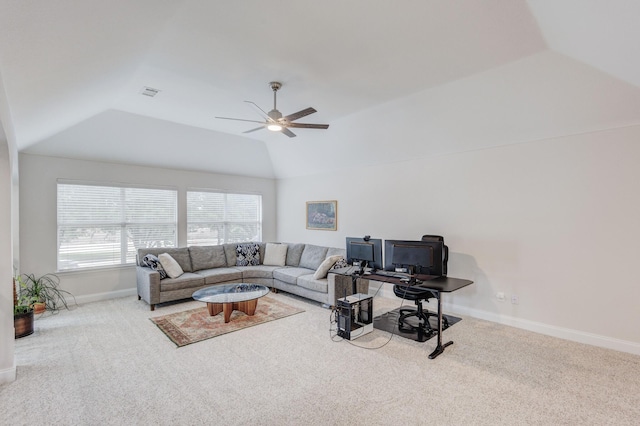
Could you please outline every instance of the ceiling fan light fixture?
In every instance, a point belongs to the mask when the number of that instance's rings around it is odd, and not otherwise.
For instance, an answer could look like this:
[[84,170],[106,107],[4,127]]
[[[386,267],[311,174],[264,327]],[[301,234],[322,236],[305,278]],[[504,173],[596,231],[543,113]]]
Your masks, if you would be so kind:
[[288,115],[284,117],[281,112],[277,109],[276,102],[276,94],[283,84],[274,81],[269,83],[273,91],[274,102],[272,110],[267,113],[255,103],[251,101],[244,101],[254,106],[265,120],[264,122],[254,120],[250,120],[238,118],[224,117],[215,117],[219,119],[253,122],[261,124],[261,126],[242,133],[249,133],[265,128],[273,132],[280,132],[284,135],[291,138],[296,136],[289,128],[322,129],[326,129],[330,126],[327,124],[319,124],[303,123],[293,122],[301,118],[317,112],[314,108],[310,107]]

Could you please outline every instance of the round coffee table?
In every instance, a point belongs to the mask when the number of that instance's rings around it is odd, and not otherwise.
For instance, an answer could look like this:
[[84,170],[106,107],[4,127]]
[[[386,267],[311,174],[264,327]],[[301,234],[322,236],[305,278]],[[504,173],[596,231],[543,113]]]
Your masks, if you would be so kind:
[[258,299],[269,293],[268,287],[261,285],[249,283],[245,283],[237,284],[225,284],[217,285],[201,289],[193,293],[192,297],[196,300],[207,303],[207,307],[210,315],[214,316],[224,311],[224,319],[225,323],[229,323],[231,315],[234,310],[238,310],[250,316],[255,314]]

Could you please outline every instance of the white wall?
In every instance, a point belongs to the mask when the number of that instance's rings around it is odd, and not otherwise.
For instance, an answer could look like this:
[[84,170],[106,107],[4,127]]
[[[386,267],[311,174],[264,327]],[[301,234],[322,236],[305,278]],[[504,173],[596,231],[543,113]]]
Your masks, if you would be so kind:
[[4,138],[4,133],[0,123],[0,207],[0,258],[0,305],[0,384],[15,380],[14,347],[13,302],[13,294],[11,285],[13,276],[12,263],[11,201],[12,203],[11,190],[12,183],[11,174],[11,165],[8,144]]
[[[636,264],[640,254],[640,166],[640,125],[461,153],[421,158],[382,165],[361,166],[310,176],[278,180],[278,240],[344,246],[344,237],[366,235],[387,239],[418,239],[426,233],[443,235],[450,249],[449,276],[472,279],[476,283],[444,298],[449,310],[575,340],[640,354],[640,291]],[[338,232],[305,230],[305,201],[338,199]],[[496,292],[506,292],[507,302],[498,302]],[[510,304],[511,295],[519,296],[519,305]]]
[[[268,145],[275,173],[278,178],[324,173],[334,169],[369,164],[384,164],[390,161],[449,154],[543,139],[565,135],[579,134],[640,124],[640,88],[616,79],[582,63],[550,51],[546,51],[458,80],[379,105],[332,122],[327,131],[301,130],[300,137]],[[314,158],[312,162],[299,160],[301,158]]]
[[4,283],[0,288],[0,383],[15,381],[16,373],[14,351],[15,337],[13,315],[13,295],[12,286],[13,266],[16,262],[16,251],[17,219],[15,215],[18,211],[17,203],[18,171],[18,154],[15,142],[15,136],[11,120],[11,114],[6,99],[3,77],[0,73],[0,283]]
[[[274,241],[276,236],[276,204],[275,181],[271,179],[256,178],[146,167],[58,158],[26,154],[20,154],[20,272],[40,274],[56,271],[57,236],[56,209],[57,179],[66,179],[105,183],[122,183],[171,187],[178,189],[179,208],[178,215],[178,237],[180,246],[186,246],[186,217],[185,202],[187,189],[214,189],[258,193],[263,195],[263,241]],[[79,272],[69,272],[59,273],[62,288],[71,292],[82,302],[120,295],[135,295],[135,268],[130,266]]]

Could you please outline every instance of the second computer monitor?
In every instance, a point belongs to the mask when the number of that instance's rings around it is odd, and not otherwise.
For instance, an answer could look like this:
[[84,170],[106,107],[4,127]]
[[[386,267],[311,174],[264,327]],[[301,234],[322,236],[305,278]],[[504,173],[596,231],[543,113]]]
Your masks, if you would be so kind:
[[397,240],[385,240],[385,270],[439,276],[443,276],[443,258],[444,244],[440,241],[419,241]]

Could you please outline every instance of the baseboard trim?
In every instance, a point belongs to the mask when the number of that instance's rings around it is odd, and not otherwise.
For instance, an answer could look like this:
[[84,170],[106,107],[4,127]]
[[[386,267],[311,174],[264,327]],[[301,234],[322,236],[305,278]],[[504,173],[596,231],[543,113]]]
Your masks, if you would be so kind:
[[75,299],[78,304],[83,304],[112,299],[124,297],[137,296],[137,289],[132,287],[131,289],[119,290],[116,291],[99,293],[81,296],[76,296]]
[[640,355],[640,344],[633,342],[581,331],[547,324],[495,313],[444,303],[443,308],[446,312],[450,312],[454,314],[464,315],[522,329],[563,339],[633,354]]
[[10,368],[2,370],[0,370],[0,384],[4,383],[8,383],[12,382],[16,380],[16,367],[14,363],[14,366]]
[[[619,351],[636,355],[640,355],[640,343],[633,342],[566,328],[551,325],[481,310],[469,308],[462,306],[443,302],[443,311],[456,315],[464,315],[475,318],[489,321],[563,339],[576,342]],[[396,298],[391,286],[384,286],[379,290],[378,295],[389,298]],[[431,309],[437,308],[435,302],[431,302],[427,305]]]

